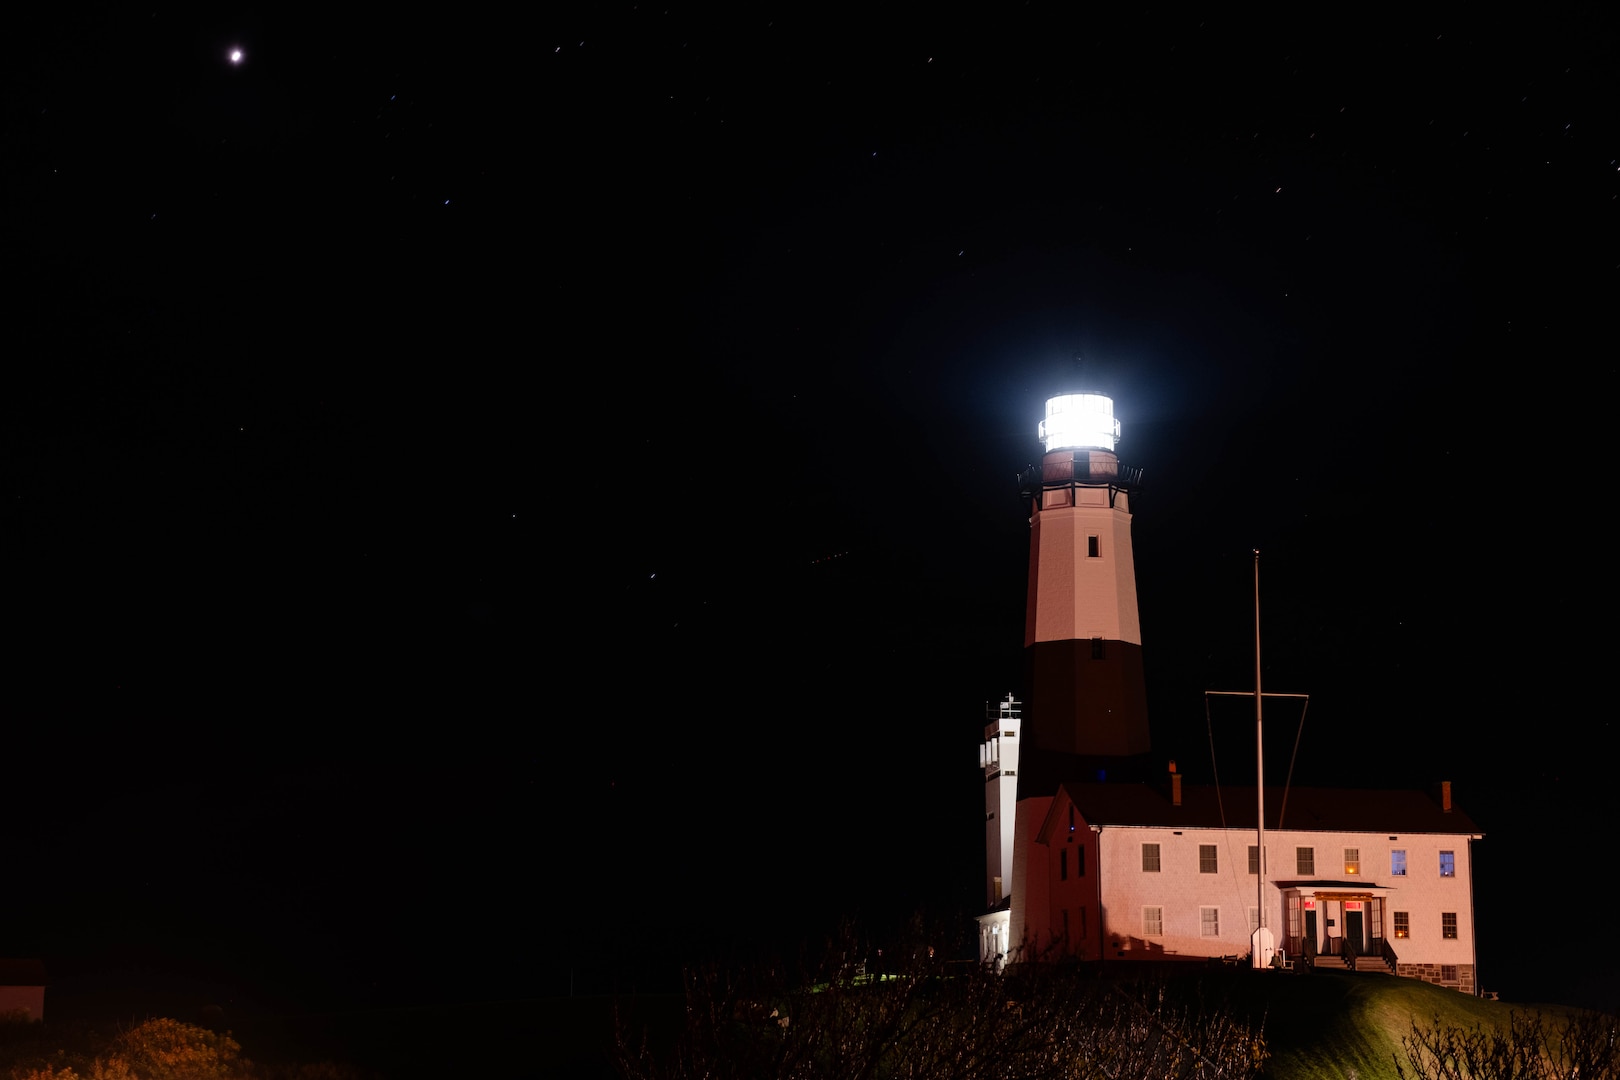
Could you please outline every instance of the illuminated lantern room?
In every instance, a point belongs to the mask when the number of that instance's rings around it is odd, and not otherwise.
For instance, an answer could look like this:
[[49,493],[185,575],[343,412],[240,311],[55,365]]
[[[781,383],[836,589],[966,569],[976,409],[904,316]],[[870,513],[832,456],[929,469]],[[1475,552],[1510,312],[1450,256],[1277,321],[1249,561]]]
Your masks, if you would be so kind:
[[1045,419],[1038,424],[1038,434],[1047,452],[1066,449],[1097,449],[1113,451],[1120,434],[1120,425],[1113,415],[1112,399],[1101,394],[1081,393],[1056,396],[1048,399],[1045,408]]

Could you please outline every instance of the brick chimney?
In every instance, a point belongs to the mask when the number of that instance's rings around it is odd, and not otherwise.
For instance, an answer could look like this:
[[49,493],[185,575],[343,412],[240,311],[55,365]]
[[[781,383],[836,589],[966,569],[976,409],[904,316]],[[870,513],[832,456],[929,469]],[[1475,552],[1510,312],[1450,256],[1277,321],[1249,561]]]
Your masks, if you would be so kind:
[[1172,804],[1178,807],[1182,805],[1182,776],[1177,771],[1176,763],[1173,759],[1168,762],[1171,785],[1171,796]]
[[1441,782],[1441,808],[1444,813],[1448,813],[1452,812],[1452,786],[1451,781],[1447,780]]

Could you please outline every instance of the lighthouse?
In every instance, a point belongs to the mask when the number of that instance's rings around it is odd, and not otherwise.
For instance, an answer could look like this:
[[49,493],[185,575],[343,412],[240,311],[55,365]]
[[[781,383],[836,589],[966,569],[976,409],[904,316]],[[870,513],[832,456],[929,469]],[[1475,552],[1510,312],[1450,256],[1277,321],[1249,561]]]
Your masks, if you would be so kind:
[[1121,431],[1108,396],[1084,391],[1051,397],[1037,431],[1045,456],[1020,476],[1020,492],[1030,507],[1030,554],[1025,639],[1025,703],[1008,699],[995,705],[980,753],[985,780],[987,913],[978,919],[982,959],[999,962],[1027,940],[1051,940],[1057,915],[1049,906],[1043,869],[1031,863],[1031,847],[1053,803],[1053,794],[1062,782],[1142,773],[1150,745],[1131,531],[1131,497],[1139,487],[1140,470],[1121,465],[1115,450]]
[[1122,466],[1114,450],[1121,434],[1110,397],[1095,393],[1072,393],[1049,398],[1037,432],[1045,451],[1042,462],[1021,476],[1021,493],[1030,503],[1030,554],[1025,640],[1027,708],[1023,727],[1026,752],[1081,756],[1081,768],[1105,769],[1111,760],[1146,754],[1150,745],[1131,531],[1131,499],[1139,484],[1140,470]]
[[981,960],[996,964],[1061,956],[1093,963],[1249,956],[1253,967],[1287,966],[1298,961],[1418,978],[1469,993],[1478,990],[1471,875],[1462,865],[1483,833],[1454,806],[1448,783],[1437,800],[1421,791],[1363,791],[1290,785],[1287,799],[1261,799],[1261,790],[1197,783],[1170,761],[1153,776],[1131,532],[1131,511],[1141,477],[1115,454],[1121,427],[1105,394],[1073,393],[1050,398],[1038,430],[1045,456],[1020,477],[1030,523],[1025,696],[991,704],[979,756],[985,784],[985,911],[977,918]]

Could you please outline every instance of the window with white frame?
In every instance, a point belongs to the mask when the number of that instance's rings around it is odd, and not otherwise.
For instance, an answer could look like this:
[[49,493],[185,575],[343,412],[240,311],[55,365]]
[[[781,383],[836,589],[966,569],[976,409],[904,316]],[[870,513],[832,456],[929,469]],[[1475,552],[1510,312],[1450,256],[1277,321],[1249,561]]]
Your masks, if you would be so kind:
[[1296,873],[1303,875],[1315,875],[1314,847],[1297,847],[1296,852]]
[[1407,854],[1404,849],[1396,849],[1391,851],[1391,876],[1406,876]]
[[1209,874],[1218,873],[1218,850],[1217,845],[1210,844],[1206,845],[1199,845],[1199,864],[1200,873]]
[[1258,930],[1259,926],[1259,911],[1258,907],[1248,907],[1248,912],[1249,932],[1252,936],[1254,932]]
[[1260,871],[1260,863],[1259,850],[1257,845],[1248,845],[1248,873],[1251,875],[1258,875]]
[[1458,966],[1454,965],[1441,965],[1441,981],[1444,983],[1454,983],[1459,981],[1459,975]]
[[1455,877],[1455,859],[1453,851],[1442,851],[1439,853],[1440,869],[1440,875],[1443,877]]
[[1162,907],[1156,906],[1143,907],[1143,930],[1144,936],[1163,936]]
[[1409,913],[1404,911],[1393,912],[1394,936],[1399,939],[1409,938],[1410,932]]
[[1200,907],[1200,931],[1202,936],[1209,937],[1218,937],[1220,932],[1219,925],[1219,907]]
[[1457,915],[1453,912],[1443,912],[1442,917],[1442,936],[1446,939],[1458,939],[1458,932]]
[[1360,875],[1360,857],[1358,848],[1344,848],[1344,871],[1346,875]]
[[1143,872],[1159,873],[1161,869],[1160,845],[1156,843],[1142,843],[1142,868]]

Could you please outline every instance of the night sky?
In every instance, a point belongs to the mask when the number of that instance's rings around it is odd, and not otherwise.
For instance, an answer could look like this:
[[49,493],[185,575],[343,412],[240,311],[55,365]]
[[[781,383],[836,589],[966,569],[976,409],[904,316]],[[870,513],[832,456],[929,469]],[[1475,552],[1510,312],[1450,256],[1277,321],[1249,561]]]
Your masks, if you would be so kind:
[[[1352,11],[1275,20],[1034,5],[970,17],[603,4],[547,8],[538,25],[458,10],[371,18],[225,6],[39,13],[1,37],[4,501],[8,889],[0,955],[44,955],[57,973],[139,963],[200,972],[291,1002],[470,1000],[565,991],[569,971],[612,984],[722,945],[776,943],[845,914],[972,911],[982,892],[981,732],[984,703],[1020,687],[1028,530],[1014,475],[1040,456],[1034,429],[1048,395],[1085,388],[1113,396],[1124,462],[1145,469],[1133,529],[1155,750],[1201,783],[1212,776],[1202,691],[1252,688],[1252,551],[1260,548],[1267,688],[1311,693],[1295,783],[1406,786],[1449,780],[1483,831],[1476,882],[1483,984],[1524,1000],[1615,974],[1574,971],[1544,890],[1562,869],[1577,892],[1615,814],[1606,501],[1620,149],[1614,15],[1597,4],[1494,15],[1456,10],[1375,23]],[[1252,727],[1231,703],[1212,723],[1222,780],[1252,778]],[[1267,769],[1284,775],[1295,728],[1278,706]]]

